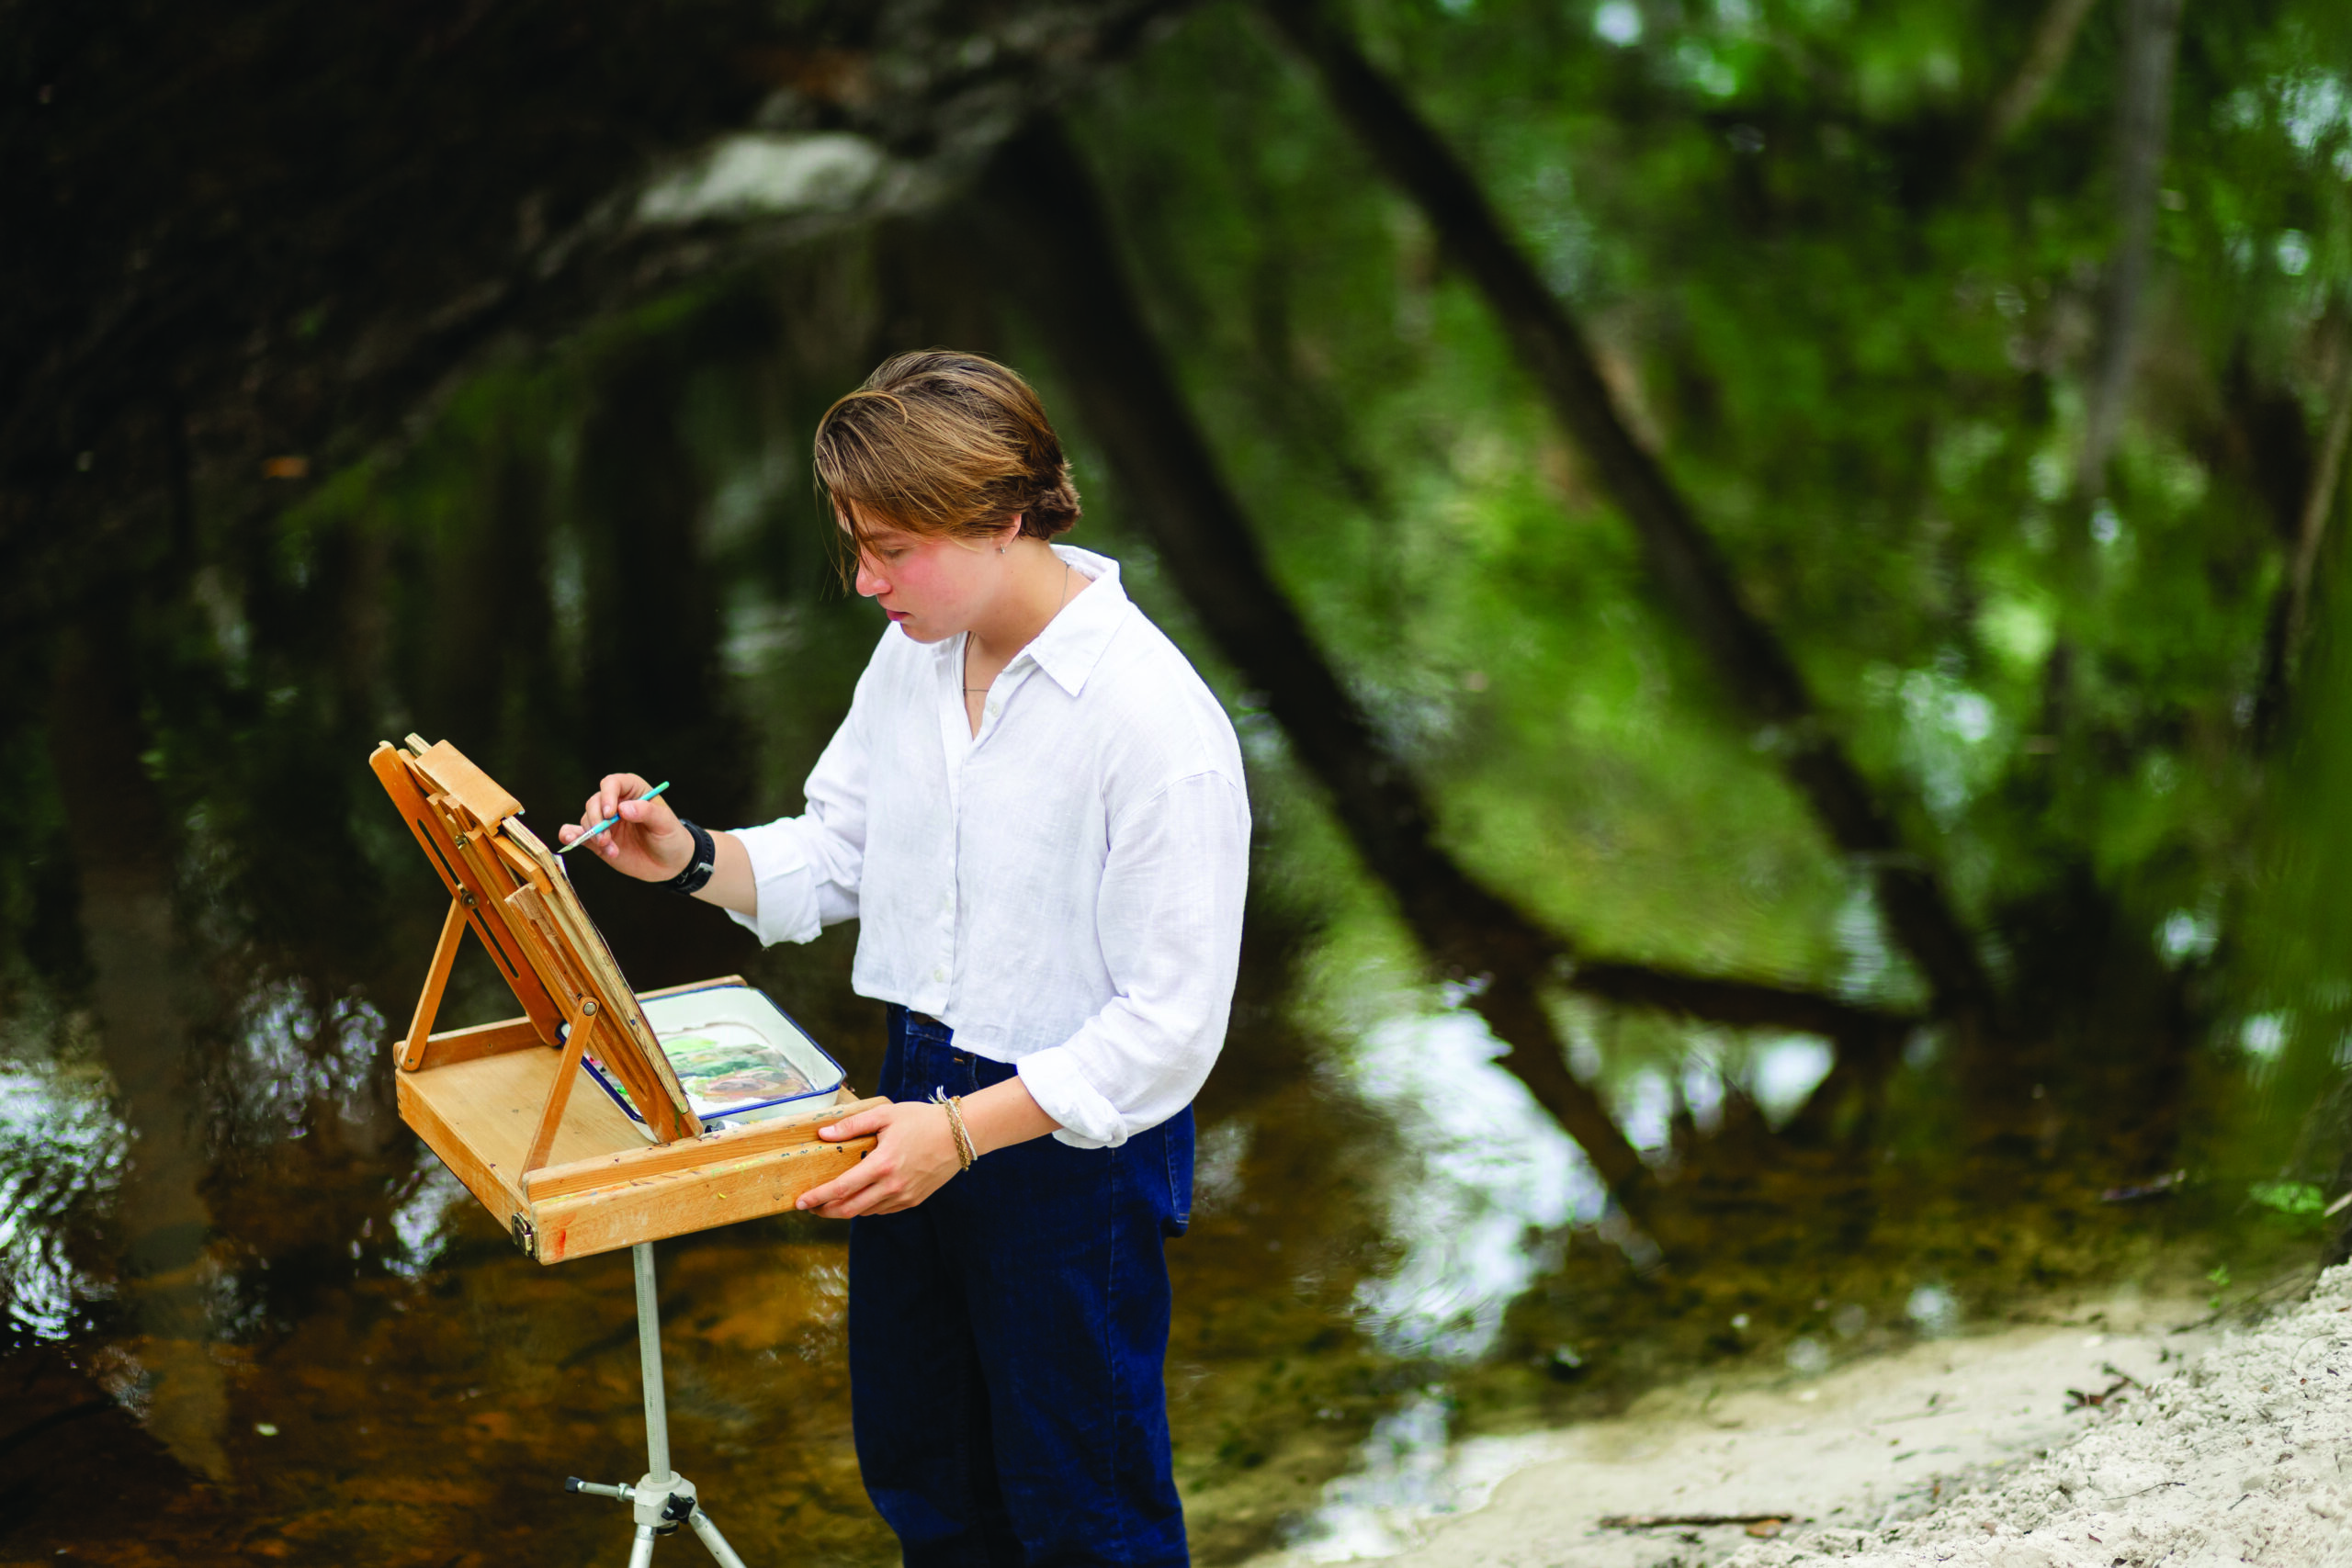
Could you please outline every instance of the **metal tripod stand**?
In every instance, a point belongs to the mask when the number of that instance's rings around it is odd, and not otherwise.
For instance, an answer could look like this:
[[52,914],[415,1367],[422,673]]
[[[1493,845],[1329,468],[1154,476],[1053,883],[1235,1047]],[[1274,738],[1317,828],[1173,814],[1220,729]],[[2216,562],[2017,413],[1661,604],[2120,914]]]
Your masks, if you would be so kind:
[[690,1526],[723,1568],[747,1568],[745,1563],[700,1506],[694,1483],[675,1472],[671,1464],[652,1247],[649,1241],[632,1247],[649,1463],[648,1472],[633,1486],[596,1483],[568,1476],[566,1491],[630,1502],[636,1525],[629,1568],[650,1568],[657,1538],[674,1533],[681,1523]]

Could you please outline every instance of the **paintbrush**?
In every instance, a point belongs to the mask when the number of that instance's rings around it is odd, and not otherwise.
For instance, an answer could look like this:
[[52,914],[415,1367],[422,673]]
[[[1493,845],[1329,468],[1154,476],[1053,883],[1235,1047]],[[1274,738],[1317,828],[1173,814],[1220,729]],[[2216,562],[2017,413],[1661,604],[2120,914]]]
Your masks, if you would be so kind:
[[[558,851],[559,854],[566,853],[584,844],[623,819],[616,815],[606,819]],[[641,800],[650,800],[664,792],[671,785],[668,780],[649,790],[644,795],[636,798]]]

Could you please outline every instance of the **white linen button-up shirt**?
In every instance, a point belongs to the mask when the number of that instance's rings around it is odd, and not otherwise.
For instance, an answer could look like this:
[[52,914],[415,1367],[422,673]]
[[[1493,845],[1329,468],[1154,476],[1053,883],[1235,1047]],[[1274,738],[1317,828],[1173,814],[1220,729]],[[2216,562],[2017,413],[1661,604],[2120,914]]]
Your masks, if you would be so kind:
[[1221,1047],[1236,979],[1250,824],[1240,753],[1227,716],[1181,652],[1124,594],[1115,561],[1078,548],[1054,547],[1071,569],[1091,580],[990,684],[977,735],[963,703],[964,636],[924,646],[891,626],[858,682],[849,715],[808,778],[806,814],[735,832],[748,853],[757,891],[755,914],[733,916],[766,942],[811,940],[826,923],[861,919],[852,983],[861,994],[932,1015],[953,1029],[957,1046],[1012,1065],[1066,1145],[1112,1147],[1180,1112],[1198,1090]]

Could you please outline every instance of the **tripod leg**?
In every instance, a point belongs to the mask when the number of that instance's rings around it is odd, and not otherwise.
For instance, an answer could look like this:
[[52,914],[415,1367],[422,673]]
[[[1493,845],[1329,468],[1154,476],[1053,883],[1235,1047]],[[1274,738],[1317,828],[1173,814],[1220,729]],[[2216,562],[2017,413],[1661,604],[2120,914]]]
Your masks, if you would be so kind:
[[656,1535],[651,1526],[639,1525],[636,1529],[628,1568],[650,1568]]
[[632,1247],[649,1461],[648,1474],[658,1483],[674,1476],[671,1461],[652,1244],[640,1242]]
[[688,1522],[722,1568],[748,1568],[742,1558],[735,1551],[706,1512],[698,1507],[689,1517]]

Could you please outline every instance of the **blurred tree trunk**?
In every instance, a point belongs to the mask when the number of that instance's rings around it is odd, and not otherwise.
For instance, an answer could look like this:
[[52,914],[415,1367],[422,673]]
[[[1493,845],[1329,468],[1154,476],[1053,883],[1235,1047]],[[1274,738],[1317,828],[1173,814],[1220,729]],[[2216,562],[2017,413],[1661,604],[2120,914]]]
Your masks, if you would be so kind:
[[49,743],[79,878],[82,935],[92,971],[102,1055],[119,1099],[130,1143],[115,1215],[123,1237],[120,1292],[138,1340],[132,1351],[150,1383],[147,1427],[184,1464],[218,1481],[229,1477],[221,1439],[228,1393],[223,1369],[211,1357],[210,1281],[207,1251],[213,1220],[201,1190],[208,1169],[207,1096],[202,1093],[187,1024],[194,981],[174,917],[172,833],[141,756],[147,751],[134,660],[132,584],[119,578],[93,594],[60,632],[52,679]]
[[[581,801],[606,772],[631,771],[676,784],[671,798],[690,818],[721,823],[745,819],[752,805],[752,747],[729,698],[722,655],[725,628],[723,586],[705,559],[708,488],[683,429],[691,374],[774,348],[773,320],[747,320],[741,307],[706,311],[689,331],[618,357],[601,367],[596,399],[581,430],[578,493],[587,624],[581,705],[586,721],[569,751],[582,765],[570,792],[550,796],[539,829],[544,837],[577,812]],[[680,920],[676,897],[647,885],[594,871],[579,878],[584,897],[641,985],[682,984],[738,965],[756,949],[747,932],[715,920]]]
[[[417,727],[436,739],[450,738],[526,801],[540,802],[542,812],[574,804],[568,796],[585,796],[568,765],[555,777],[548,744],[561,738],[565,706],[558,695],[572,687],[553,667],[554,619],[549,594],[549,476],[536,452],[524,451],[516,432],[500,433],[481,515],[460,514],[454,534],[428,541],[431,557],[424,565],[432,606],[431,635],[421,647]],[[527,710],[517,699],[527,692],[536,701]]]
[[1435,840],[1434,818],[1410,773],[1339,680],[1266,568],[1250,525],[1140,316],[1091,179],[1057,124],[1040,119],[1004,146],[983,176],[978,214],[1004,286],[1030,315],[1170,576],[1221,652],[1258,688],[1374,874],[1388,887],[1406,923],[1440,967],[1469,982],[1472,1005],[1509,1049],[1501,1061],[1578,1144],[1627,1207],[1654,1213],[1648,1169],[1593,1089],[1572,1072],[1542,993],[1552,985],[1610,1000],[1660,1008],[1714,1021],[1819,1031],[1838,1041],[1884,1031],[1887,1018],[1829,998],[1763,985],[1678,974],[1634,964],[1573,962],[1567,944],[1465,873]]
[[2107,467],[2118,436],[2137,357],[2140,321],[2151,266],[2181,11],[2183,0],[2126,0],[2115,151],[2116,245],[2109,274],[2097,364],[2091,379],[2077,485],[2086,501],[2096,501],[2105,494]]
[[1870,871],[1891,933],[1926,977],[1941,1015],[1966,1024],[1984,1021],[1993,996],[1972,941],[1922,857],[1904,844],[1890,816],[1833,735],[1786,649],[1747,604],[1729,567],[1657,461],[1631,434],[1579,330],[1510,236],[1472,175],[1398,92],[1311,0],[1270,0],[1270,14],[1321,74],[1337,107],[1384,171],[1419,205],[1442,244],[1485,293],[1507,336],[1567,433],[1589,456],[1603,483],[1634,530],[1653,579],[1758,735],[1841,851]]
[[[2290,386],[2256,371],[2250,344],[2241,337],[2218,377],[2215,419],[2197,438],[2198,456],[2216,472],[2229,475],[2259,506],[2278,547],[2285,552],[2290,565],[2273,593],[2267,615],[2252,728],[2257,750],[2267,751],[2279,739],[2290,697],[2287,627],[2294,598],[2292,566],[2312,497],[2319,461],[2303,401]],[[2341,313],[2333,310],[2321,321],[2323,365],[2343,346]]]

